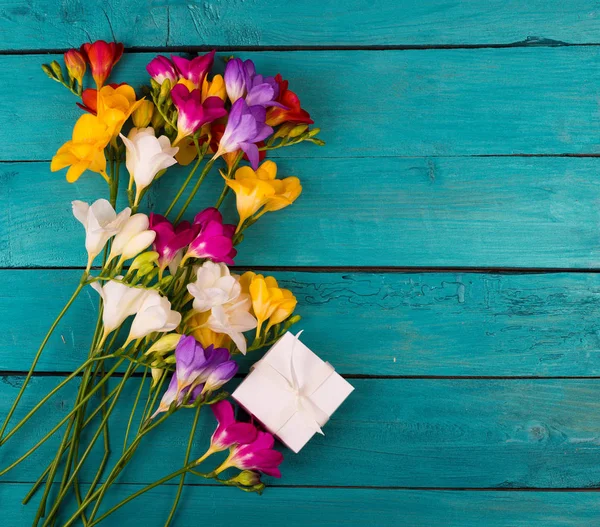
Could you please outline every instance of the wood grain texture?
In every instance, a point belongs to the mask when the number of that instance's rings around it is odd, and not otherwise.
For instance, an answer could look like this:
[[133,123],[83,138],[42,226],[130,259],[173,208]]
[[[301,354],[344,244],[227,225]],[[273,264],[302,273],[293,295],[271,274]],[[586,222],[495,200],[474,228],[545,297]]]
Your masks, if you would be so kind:
[[[328,142],[325,148],[303,145],[285,150],[281,155],[299,157],[414,156],[526,154],[600,153],[597,131],[600,127],[598,104],[600,93],[599,47],[580,47],[453,50],[276,52],[238,53],[241,57],[255,60],[258,71],[268,74],[282,73],[323,131],[322,138]],[[7,87],[5,96],[0,99],[0,120],[11,124],[10,134],[4,139],[0,160],[50,159],[60,145],[70,137],[74,121],[82,112],[74,105],[74,97],[61,86],[45,77],[39,66],[59,56],[54,55],[0,56],[0,85]],[[144,66],[156,53],[126,54],[117,67],[113,82],[127,81],[134,86],[149,82]],[[32,86],[36,87],[35,100],[44,102],[44,112],[32,100]]]
[[[306,330],[302,339],[341,373],[357,375],[533,376],[600,376],[599,336],[600,330],[600,274],[497,275],[482,273],[416,273],[400,274],[281,272],[272,273],[282,286],[290,288],[299,300],[297,311],[304,319],[295,328]],[[47,329],[68,298],[79,277],[79,271],[51,270],[27,271],[2,271],[3,286],[0,296],[0,315],[5,331],[0,343],[0,370],[26,371]],[[38,366],[38,371],[73,371],[86,357],[97,307],[97,294],[90,289],[78,299],[52,338]],[[257,355],[249,355],[242,363],[242,371],[246,371]]]
[[352,0],[343,3],[303,0],[302,6],[282,0],[242,2],[183,0],[147,3],[140,0],[112,0],[101,3],[67,0],[58,4],[50,0],[5,0],[1,6],[4,12],[0,24],[0,50],[25,50],[67,48],[79,45],[82,41],[101,38],[122,40],[129,46],[153,47],[172,46],[332,46],[505,44],[524,40],[529,36],[573,43],[598,42],[598,6],[591,0],[576,0],[559,4],[555,2],[512,0],[508,1],[494,0],[486,2],[437,0],[426,2],[383,0],[373,2],[366,0]]
[[[267,215],[248,231],[235,263],[240,265],[327,266],[426,266],[591,268],[599,266],[600,190],[594,175],[600,166],[600,160],[595,158],[450,158],[278,159],[280,176],[299,175],[305,192],[292,207]],[[50,174],[47,163],[13,163],[0,165],[0,267],[81,266],[85,261],[82,226],[72,217],[70,203],[74,199],[92,201],[109,193],[103,179],[88,173],[73,185],[66,184],[63,174]],[[165,210],[188,172],[176,170],[159,180],[149,199],[150,210]],[[215,203],[222,187],[222,178],[213,171],[187,215]],[[237,222],[233,196],[228,197],[225,210],[227,220]]]
[[[355,391],[325,426],[325,437],[317,436],[296,456],[285,450],[285,460],[281,466],[284,485],[475,488],[597,488],[600,481],[600,467],[596,461],[600,453],[599,410],[600,384],[597,380],[437,380],[353,379]],[[171,416],[165,427],[151,434],[120,479],[121,483],[148,483],[179,468],[188,437],[192,416],[188,410]],[[48,403],[47,409],[24,427],[14,441],[6,443],[0,451],[0,466],[6,466],[68,412],[76,394],[76,385],[72,383]],[[26,482],[35,481],[42,466],[61,438],[57,436],[1,480]],[[120,452],[130,407],[140,381],[136,378],[127,384],[122,395],[124,403],[112,414],[111,443],[114,452]],[[27,389],[16,419],[30,409],[59,379],[52,377],[36,377]],[[208,410],[201,418],[192,455],[200,456],[206,449],[216,422]],[[5,377],[0,384],[0,416],[6,412],[19,386],[19,378]],[[202,470],[209,471],[220,462],[220,456],[201,465]],[[82,481],[90,481],[95,469],[82,474]],[[101,452],[97,451],[94,460],[99,461]],[[281,483],[268,478],[272,486]]]
[[[378,526],[409,525],[413,527],[430,527],[435,524],[450,527],[546,527],[550,526],[573,527],[587,527],[594,522],[600,510],[596,492],[492,492],[354,489],[269,488],[263,496],[246,495],[235,489],[187,486],[183,494],[180,508],[175,519],[175,525],[192,523],[211,514],[216,514],[221,525],[234,525],[243,517],[244,522],[269,527],[303,527],[316,524],[326,526],[351,526],[362,527],[375,521]],[[121,527],[162,526],[168,513],[157,504],[170,504],[175,496],[175,487],[171,485],[155,489],[128,504],[106,521],[106,525],[117,525]],[[32,522],[35,512],[33,505],[24,507],[19,502],[29,489],[26,484],[0,485],[0,498],[3,504],[3,527],[21,527]],[[139,485],[118,485],[119,496],[126,496],[140,489]],[[106,499],[107,506],[117,504],[117,492],[110,492]]]

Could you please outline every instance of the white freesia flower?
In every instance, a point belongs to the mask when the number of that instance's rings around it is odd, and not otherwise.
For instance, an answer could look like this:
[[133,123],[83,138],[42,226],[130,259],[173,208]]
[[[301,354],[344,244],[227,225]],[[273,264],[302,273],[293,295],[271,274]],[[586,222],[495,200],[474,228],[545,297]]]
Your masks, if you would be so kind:
[[110,203],[104,199],[99,199],[91,205],[81,201],[76,200],[72,202],[73,213],[76,219],[84,226],[86,233],[86,237],[85,246],[88,253],[88,257],[87,270],[89,270],[94,259],[103,249],[109,239],[120,231],[123,225],[129,218],[131,214],[131,208],[126,208],[117,215]]
[[135,257],[152,244],[156,235],[154,231],[148,230],[149,224],[148,216],[139,212],[130,217],[125,223],[114,239],[111,246],[111,251],[108,259],[109,263],[114,257],[121,256],[122,261]]
[[178,311],[171,310],[171,304],[169,300],[153,290],[149,290],[132,323],[127,342],[144,337],[154,332],[168,332],[173,330],[181,323],[181,315]]
[[174,157],[178,151],[178,147],[172,147],[169,139],[165,135],[155,138],[155,130],[151,127],[138,129],[133,127],[127,138],[120,134],[126,148],[126,166],[131,177],[135,181],[136,187],[135,205],[137,205],[141,196],[141,192],[150,185],[159,172],[177,163]]
[[242,354],[246,355],[246,341],[243,332],[254,329],[257,325],[257,321],[254,316],[250,314],[251,302],[249,295],[241,293],[235,301],[226,304],[213,307],[210,315],[204,326],[209,328],[217,333],[223,333],[228,335],[236,345]]
[[215,263],[211,261],[206,261],[197,271],[197,278],[195,282],[188,284],[187,288],[190,294],[194,297],[193,308],[198,312],[206,312],[214,307],[223,305],[238,298],[241,292],[241,287],[236,277],[231,275],[227,266],[223,263]]
[[104,334],[102,340],[103,342],[109,333],[120,327],[126,318],[138,312],[144,300],[148,294],[149,290],[129,286],[117,280],[110,280],[103,286],[96,282],[90,284],[101,296],[103,303],[103,312],[102,317],[104,328]]

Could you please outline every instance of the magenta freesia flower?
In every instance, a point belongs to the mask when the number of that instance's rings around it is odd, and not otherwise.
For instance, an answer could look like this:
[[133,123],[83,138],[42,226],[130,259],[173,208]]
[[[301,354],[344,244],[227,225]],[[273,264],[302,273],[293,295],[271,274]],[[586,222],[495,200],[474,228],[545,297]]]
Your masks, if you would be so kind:
[[235,232],[235,226],[227,224],[224,226],[221,213],[216,208],[207,208],[195,217],[194,224],[199,230],[198,234],[190,244],[187,252],[182,261],[184,261],[191,257],[198,258],[207,258],[216,263],[224,262],[229,265],[233,265],[237,252],[234,248],[232,239]]
[[244,99],[240,98],[232,106],[226,126],[217,151],[212,159],[215,159],[224,154],[237,151],[241,149],[246,153],[253,169],[257,169],[259,161],[259,152],[256,143],[265,139],[273,132],[272,128],[265,124],[266,114],[265,108],[261,106],[249,106]]
[[171,61],[166,56],[159,55],[151,60],[146,67],[148,74],[158,83],[162,85],[165,80],[167,79],[174,83],[177,81],[178,77],[177,71]]
[[231,359],[229,351],[224,348],[215,348],[211,345],[205,348],[191,336],[184,336],[180,340],[175,351],[175,361],[176,367],[167,390],[162,397],[159,407],[153,416],[165,411],[175,402],[179,406],[191,390],[188,400],[189,404],[193,403],[199,396],[205,393],[215,391],[232,378],[237,371],[238,367],[237,363]]
[[156,235],[154,242],[154,250],[159,253],[159,266],[163,269],[176,257],[179,251],[188,246],[197,235],[199,231],[199,227],[186,221],[182,221],[175,227],[163,216],[151,212],[149,220],[149,229],[154,231]]
[[243,61],[236,57],[228,62],[224,74],[224,78],[227,94],[232,103],[243,97],[249,106],[259,105],[265,107],[274,106],[283,107],[277,100],[279,93],[279,86],[274,77],[264,77],[261,75],[257,75],[254,63],[250,60]]
[[213,66],[215,51],[214,50],[204,55],[189,60],[182,57],[172,55],[171,57],[179,73],[181,78],[185,79],[193,83],[196,88],[201,88],[204,80],[207,74]]
[[236,467],[242,470],[257,470],[274,477],[281,478],[281,473],[278,467],[283,462],[283,455],[279,452],[273,449],[274,443],[274,438],[270,433],[258,431],[256,439],[252,442],[248,444],[239,444],[232,447],[229,456],[224,462],[215,472],[218,474],[230,467]]
[[236,444],[247,444],[253,442],[257,436],[257,430],[253,424],[235,421],[233,407],[228,401],[224,400],[210,406],[218,422],[218,425],[211,438],[211,446],[210,448],[212,452],[217,452],[225,450]]
[[178,110],[177,126],[178,134],[173,144],[177,144],[183,138],[193,134],[203,125],[225,116],[227,112],[224,108],[224,102],[218,97],[208,97],[203,103],[201,100],[201,93],[199,89],[195,89],[191,93],[186,86],[182,84],[176,84],[171,91],[171,95],[174,104]]

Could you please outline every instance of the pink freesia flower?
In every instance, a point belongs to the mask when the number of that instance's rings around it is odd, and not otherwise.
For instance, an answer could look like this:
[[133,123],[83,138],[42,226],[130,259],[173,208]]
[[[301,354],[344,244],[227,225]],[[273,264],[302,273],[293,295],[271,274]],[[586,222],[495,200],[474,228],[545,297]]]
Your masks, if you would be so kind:
[[166,56],[159,55],[151,60],[146,67],[148,74],[157,82],[162,85],[164,81],[168,79],[171,83],[175,83],[178,79],[178,75],[174,65],[172,63]]
[[248,444],[239,444],[231,448],[229,457],[224,462],[215,472],[218,474],[231,467],[236,467],[242,470],[257,470],[274,477],[281,478],[281,473],[278,467],[283,462],[283,455],[279,452],[273,449],[274,443],[274,437],[269,433],[259,431],[255,440]]
[[203,103],[201,100],[201,93],[199,89],[195,89],[190,92],[186,86],[182,84],[176,84],[171,91],[171,95],[174,104],[178,110],[177,126],[178,134],[173,144],[177,144],[180,140],[195,133],[203,125],[225,116],[227,112],[224,108],[224,102],[218,97],[208,97]]
[[199,232],[199,227],[186,221],[182,221],[175,227],[163,216],[151,212],[149,220],[149,229],[154,231],[156,235],[154,242],[154,250],[159,253],[159,266],[163,269],[174,260],[180,250],[186,247],[192,242]]
[[207,74],[213,66],[215,51],[215,50],[201,56],[196,57],[190,60],[177,56],[171,56],[173,62],[178,70],[180,77],[189,81],[197,88],[201,88],[204,80]]
[[234,415],[233,407],[228,401],[224,400],[210,406],[218,422],[218,425],[211,438],[211,448],[212,452],[217,452],[225,450],[236,444],[247,444],[252,442],[256,439],[258,431],[251,423],[245,423],[236,421]]
[[224,225],[220,212],[214,208],[210,208],[203,211],[197,215],[194,221],[194,225],[199,228],[199,232],[195,238],[190,244],[184,260],[191,257],[198,258],[207,258],[216,263],[224,262],[229,265],[233,265],[237,252],[234,248],[232,239],[235,231],[235,225]]

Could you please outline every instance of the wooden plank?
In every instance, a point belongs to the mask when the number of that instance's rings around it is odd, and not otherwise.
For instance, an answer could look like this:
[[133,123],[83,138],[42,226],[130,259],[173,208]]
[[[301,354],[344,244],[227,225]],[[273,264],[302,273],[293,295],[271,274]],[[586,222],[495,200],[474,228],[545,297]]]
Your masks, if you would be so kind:
[[[593,174],[598,171],[600,160],[593,158],[448,158],[278,159],[280,176],[295,174],[302,179],[304,193],[292,207],[266,216],[248,230],[236,261],[238,265],[321,266],[425,266],[580,268],[598,267],[600,260],[600,246],[598,242],[600,189]],[[75,198],[90,201],[109,195],[104,180],[91,173],[73,185],[66,184],[61,174],[51,174],[46,163],[0,164],[0,267],[81,266],[85,261],[82,226],[72,218],[70,202]],[[150,197],[151,210],[164,211],[182,183],[184,172],[175,172],[160,180]],[[186,215],[191,219],[196,211],[215,203],[222,188],[222,178],[213,172]],[[234,223],[237,217],[231,195],[225,207],[226,218]]]
[[[600,153],[597,131],[600,123],[597,103],[600,93],[600,72],[596,66],[600,57],[600,47],[584,47],[456,50],[279,52],[241,53],[241,57],[255,60],[258,70],[267,74],[283,73],[323,131],[327,146],[302,145],[285,150],[284,155],[298,157],[408,156],[438,156],[451,155]],[[40,64],[59,57],[54,55],[0,56],[0,84],[7,87],[0,103],[0,120],[12,126],[4,141],[0,160],[49,159],[70,135],[75,120],[81,112],[75,105],[73,96],[58,84],[48,80],[40,70]],[[148,82],[145,66],[155,53],[127,54],[118,66],[114,82],[126,80],[135,86]],[[32,100],[43,101],[43,112],[36,103]]]
[[147,4],[140,0],[114,0],[100,4],[71,1],[58,5],[51,0],[12,0],[5,8],[0,27],[0,50],[24,50],[72,47],[85,40],[112,37],[122,40],[129,46],[197,46],[202,45],[243,46],[446,45],[511,43],[533,36],[575,43],[597,42],[598,14],[595,3],[590,0],[575,0],[559,5],[538,0],[489,1],[485,3],[436,0],[424,3],[388,0],[373,2],[365,0],[351,0],[342,4],[305,0],[299,9],[298,4],[277,0],[270,2],[268,8],[253,3],[237,2],[159,2]]
[[[340,525],[361,527],[376,520],[378,526],[395,526],[405,524],[415,527],[430,527],[435,524],[450,527],[506,527],[588,526],[594,522],[600,510],[596,494],[589,492],[493,492],[312,488],[270,488],[260,497],[244,494],[236,489],[186,486],[175,523],[190,524],[212,511],[220,525],[235,525],[241,517],[250,524],[278,527],[282,525],[303,527],[314,524],[316,517],[320,525]],[[136,527],[142,524],[150,527],[163,525],[177,488],[170,485],[157,488],[131,502],[107,520],[107,524]],[[32,522],[37,508],[36,498],[26,507],[19,502],[29,489],[25,484],[0,485],[0,495],[3,505],[3,519],[6,527],[18,527]],[[118,485],[107,494],[106,506],[113,506],[122,498],[140,489],[135,485]]]
[[[600,376],[598,334],[600,330],[600,276],[596,274],[557,274],[523,275],[439,273],[407,274],[272,272],[282,285],[291,289],[299,300],[298,312],[304,319],[295,327],[306,330],[302,339],[344,374],[388,375],[506,376]],[[1,271],[3,287],[0,296],[0,316],[4,338],[0,340],[0,370],[26,371],[47,329],[70,295],[78,279],[79,271]],[[89,289],[78,299],[52,338],[38,366],[38,371],[71,371],[84,361],[96,316],[97,294]],[[258,357],[250,355],[242,364],[243,372]]]
[[[326,425],[324,437],[316,436],[298,456],[285,450],[281,481],[270,483],[290,485],[467,488],[580,488],[597,487],[600,480],[599,454],[600,382],[593,380],[434,380],[353,379],[355,391]],[[187,442],[192,418],[190,411],[182,411],[171,417],[166,425],[150,435],[119,480],[123,483],[148,483],[179,468]],[[0,451],[0,466],[7,466],[64,416],[73,403],[76,388],[73,384],[51,400],[43,413],[23,427]],[[33,482],[61,439],[57,436],[5,477],[4,481]],[[53,377],[35,377],[26,392],[16,418],[28,411],[58,380]],[[129,403],[114,411],[111,429],[111,443],[114,453],[120,452],[129,413]],[[192,456],[200,456],[206,449],[215,424],[210,411],[201,416]],[[0,385],[0,415],[5,415],[18,387],[18,379],[7,378]],[[124,401],[133,401],[140,379],[129,380],[122,395]],[[211,471],[222,459],[217,456],[201,465],[201,470]],[[82,482],[89,482],[95,470],[82,475]],[[97,451],[92,466],[97,466],[101,452]]]

